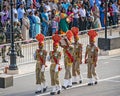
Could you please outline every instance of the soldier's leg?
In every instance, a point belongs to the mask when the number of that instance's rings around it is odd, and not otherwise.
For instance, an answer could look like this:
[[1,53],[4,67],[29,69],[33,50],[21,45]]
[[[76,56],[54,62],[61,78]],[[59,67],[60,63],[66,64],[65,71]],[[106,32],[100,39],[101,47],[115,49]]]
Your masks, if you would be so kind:
[[80,72],[80,62],[78,62],[80,61],[76,62],[76,64],[75,68],[78,75],[79,81],[79,83],[82,83],[82,76]]
[[76,67],[76,63],[77,62],[73,63],[72,68],[72,84],[77,84],[77,77],[76,70],[75,65]]
[[41,81],[43,85],[43,91],[44,93],[47,89],[47,87],[45,77],[44,72],[40,72],[40,75]]
[[54,95],[56,92],[56,88],[54,76],[55,76],[55,65],[52,64],[50,67],[50,74],[51,80],[52,92],[49,94]]
[[92,64],[88,62],[87,67],[88,65],[88,71],[87,76],[89,80],[88,85],[93,85],[92,76],[92,72],[91,67],[92,69]]
[[6,46],[5,46],[1,49],[3,51],[1,52],[2,58],[2,62],[9,62],[5,60],[5,58]]
[[72,65],[70,65],[68,66],[68,70],[69,74],[68,72],[69,76],[69,81],[68,79],[69,83],[68,81],[68,87],[72,87]]
[[36,84],[41,84],[40,73],[40,69],[38,68],[36,68]]
[[69,81],[69,69],[67,64],[64,66],[66,66],[65,69],[65,73],[64,82],[62,88],[66,89],[68,85]]
[[94,64],[92,64],[92,70],[91,68],[92,72],[93,77],[94,75],[95,80],[95,84],[97,84],[98,77],[96,73]]
[[57,72],[55,72],[54,79],[55,77],[56,89],[57,94],[60,94],[61,87],[59,79],[59,71]]
[[17,44],[18,48],[18,51],[20,55],[20,57],[25,57],[22,55],[22,51],[21,44],[19,43]]
[[36,92],[34,93],[38,94],[36,93],[41,93],[42,88],[40,75],[40,68],[36,68],[36,83],[38,87]]
[[10,48],[9,46],[8,50],[7,55],[10,55],[11,46]]

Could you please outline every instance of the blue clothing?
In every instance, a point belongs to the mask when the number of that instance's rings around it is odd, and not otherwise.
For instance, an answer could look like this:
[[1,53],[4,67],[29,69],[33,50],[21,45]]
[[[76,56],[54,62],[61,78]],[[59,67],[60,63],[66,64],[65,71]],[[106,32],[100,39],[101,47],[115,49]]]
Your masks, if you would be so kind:
[[89,0],[91,8],[92,7],[94,6],[95,0]]
[[[47,35],[48,30],[49,26],[48,23],[44,21],[45,20],[48,21],[49,21],[48,13],[44,13],[44,11],[41,15],[42,21],[43,32],[42,32],[46,37]],[[44,19],[44,20],[43,20],[43,19]]]
[[30,31],[29,29],[30,38],[35,38],[35,29],[34,31],[35,23],[35,17],[33,16],[28,16],[30,23]]
[[66,11],[67,13],[68,8],[70,5],[70,3],[63,3],[62,6]]
[[100,12],[100,19],[102,27],[105,27],[104,22],[104,12],[105,8],[101,7],[99,8]]
[[19,8],[18,8],[17,12],[18,10],[18,20],[22,19],[24,15],[25,11],[23,7],[23,9]]
[[41,29],[40,22],[41,24],[40,19],[38,16],[37,16],[35,16],[35,37],[36,35],[41,33]]

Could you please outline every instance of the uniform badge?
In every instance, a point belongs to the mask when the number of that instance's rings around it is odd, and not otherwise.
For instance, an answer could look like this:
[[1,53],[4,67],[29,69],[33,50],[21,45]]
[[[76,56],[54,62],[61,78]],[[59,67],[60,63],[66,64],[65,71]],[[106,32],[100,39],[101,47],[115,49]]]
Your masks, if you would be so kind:
[[54,56],[57,57],[57,54],[55,52]]
[[40,52],[40,55],[43,55],[43,52]]

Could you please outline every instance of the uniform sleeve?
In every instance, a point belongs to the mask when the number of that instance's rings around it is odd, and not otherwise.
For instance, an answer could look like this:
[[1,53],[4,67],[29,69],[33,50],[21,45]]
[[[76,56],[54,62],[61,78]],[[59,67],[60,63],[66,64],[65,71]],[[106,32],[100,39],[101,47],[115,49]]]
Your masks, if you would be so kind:
[[97,62],[98,58],[98,49],[99,48],[95,47],[95,52],[94,56],[95,54],[94,58],[95,64]]
[[52,57],[52,51],[50,51],[49,56],[51,60]]
[[35,61],[37,58],[36,53],[37,51],[37,49],[33,55]]
[[44,50],[44,55],[45,59],[47,55],[47,51],[45,50]]
[[86,52],[88,52],[89,46],[88,44],[86,47]]
[[59,52],[58,57],[59,61],[61,58],[61,52]]

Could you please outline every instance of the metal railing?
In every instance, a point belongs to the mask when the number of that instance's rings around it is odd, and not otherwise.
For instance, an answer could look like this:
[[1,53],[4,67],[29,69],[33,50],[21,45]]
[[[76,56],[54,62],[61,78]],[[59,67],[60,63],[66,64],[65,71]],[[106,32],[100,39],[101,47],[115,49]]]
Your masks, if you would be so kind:
[[[38,47],[38,42],[35,41],[37,40],[31,40],[27,41],[19,41],[20,44],[21,42],[22,48],[22,53],[24,56],[24,58],[19,58],[21,57],[17,56],[17,65],[29,63],[35,62],[34,57],[33,59],[33,55],[35,51]],[[86,30],[84,31],[80,31],[79,34],[80,39],[79,42],[83,44],[83,54],[84,54],[86,46],[89,42],[89,38],[87,34],[86,33],[90,30]],[[120,36],[120,26],[116,25],[118,26],[114,26],[108,27],[108,37],[111,36]],[[53,49],[53,45],[52,41],[53,42],[51,38],[51,36],[45,38],[45,42],[44,47],[46,51],[47,49],[48,54],[52,49],[53,51],[52,47]],[[104,28],[99,28],[101,29],[95,29],[98,33],[98,35],[96,39],[96,46],[97,44],[97,38],[101,37],[105,37],[104,34]],[[4,68],[3,67],[10,64],[9,62],[10,58],[10,56],[6,55],[6,59],[9,61],[8,63],[2,63],[2,58],[0,55],[0,68]],[[8,51],[9,46],[10,48],[10,43],[8,44],[4,44],[0,45],[0,49],[1,48],[4,46],[6,46],[6,54]],[[62,51],[62,49],[63,48],[59,47],[59,50]],[[82,35],[80,34],[83,33]],[[17,43],[19,42],[14,42]]]

